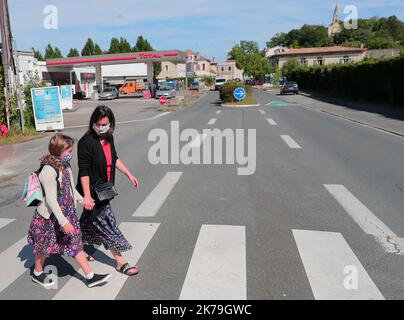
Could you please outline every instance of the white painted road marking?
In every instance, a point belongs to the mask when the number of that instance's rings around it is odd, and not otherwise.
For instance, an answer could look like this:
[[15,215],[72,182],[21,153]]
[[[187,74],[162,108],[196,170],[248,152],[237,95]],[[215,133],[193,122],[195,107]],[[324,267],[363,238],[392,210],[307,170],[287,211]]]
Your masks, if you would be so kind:
[[245,226],[237,226],[203,225],[200,232],[192,257],[185,281],[180,296],[180,300],[247,300],[246,285],[246,249]]
[[391,253],[403,253],[402,244],[402,240],[386,225],[358,199],[342,185],[324,185],[325,187],[335,199],[345,210],[361,228],[365,233],[374,236],[382,245],[385,251]]
[[27,244],[27,238],[25,237],[4,251],[0,255],[0,268],[2,275],[0,278],[0,292],[7,288],[11,284],[27,271],[34,265],[34,260],[33,247]]
[[[102,274],[113,273],[110,281],[104,286],[88,289],[84,283],[82,275],[76,274],[78,278],[72,277],[55,296],[53,300],[111,300],[115,299],[124,285],[128,277],[115,271],[115,261],[109,251],[98,251],[94,254],[95,262],[91,263],[93,272]],[[159,227],[159,224],[143,223],[121,223],[120,229],[134,249],[126,257],[128,262],[133,266],[137,265],[140,258]],[[134,299],[142,297],[131,297]]]
[[276,126],[278,124],[272,119],[267,119],[268,123],[272,126]]
[[259,110],[260,113],[264,115],[265,113],[266,115],[266,111],[262,110]]
[[133,214],[134,217],[154,217],[169,195],[181,177],[184,172],[168,172],[162,179],[155,188],[148,196]]
[[223,111],[220,110],[216,111],[217,116],[218,115],[222,113],[221,112]]
[[[116,125],[121,124],[126,124],[140,122],[150,121],[155,120],[162,117],[167,116],[165,115],[172,113],[170,112],[163,112],[151,118],[141,119],[129,120],[116,122]],[[87,125],[79,125],[77,126],[71,126],[63,128],[66,130],[68,129],[85,128],[89,126]]]
[[11,223],[15,221],[15,219],[10,219],[0,218],[0,229],[1,229]]
[[214,125],[216,123],[217,119],[214,118],[210,120],[208,124],[209,125]]
[[[297,230],[292,230],[309,282],[316,300],[384,300],[383,296],[341,234],[328,232]],[[356,277],[357,274],[357,279],[352,278],[352,282],[350,277]],[[352,272],[353,269],[358,272]]]
[[281,135],[281,137],[285,142],[291,149],[301,149],[301,147],[288,135]]

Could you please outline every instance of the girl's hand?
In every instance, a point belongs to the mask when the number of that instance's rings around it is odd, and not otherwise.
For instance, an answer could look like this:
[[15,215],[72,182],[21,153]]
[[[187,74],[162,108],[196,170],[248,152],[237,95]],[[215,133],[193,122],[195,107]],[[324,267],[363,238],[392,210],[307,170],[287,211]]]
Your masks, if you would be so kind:
[[131,181],[135,188],[138,188],[139,184],[138,180],[137,179],[137,178],[132,175],[129,175],[128,177],[130,181]]
[[84,198],[83,205],[84,209],[88,211],[92,211],[95,205],[95,200],[90,196],[85,196]]
[[73,236],[77,235],[76,234],[75,228],[73,227],[71,223],[68,222],[63,228],[64,232],[68,235]]

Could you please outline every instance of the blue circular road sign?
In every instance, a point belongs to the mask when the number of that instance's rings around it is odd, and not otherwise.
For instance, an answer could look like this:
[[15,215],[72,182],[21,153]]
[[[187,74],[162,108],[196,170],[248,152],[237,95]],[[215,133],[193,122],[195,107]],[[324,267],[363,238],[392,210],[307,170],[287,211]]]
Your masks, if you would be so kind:
[[238,100],[239,101],[244,100],[246,97],[246,90],[244,88],[240,87],[236,89],[235,90],[233,94],[234,98]]

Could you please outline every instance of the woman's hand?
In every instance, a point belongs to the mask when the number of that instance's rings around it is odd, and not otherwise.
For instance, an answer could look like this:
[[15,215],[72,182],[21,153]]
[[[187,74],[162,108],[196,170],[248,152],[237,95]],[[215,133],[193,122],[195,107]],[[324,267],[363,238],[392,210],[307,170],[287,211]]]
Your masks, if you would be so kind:
[[64,231],[67,235],[71,236],[75,236],[76,234],[75,228],[74,228],[70,222],[68,222],[63,228]]
[[85,196],[84,198],[83,205],[84,209],[88,211],[92,211],[95,205],[95,200],[90,196]]
[[129,176],[128,174],[128,177],[131,182],[134,186],[136,188],[138,188],[139,184],[139,183],[136,177],[130,174]]

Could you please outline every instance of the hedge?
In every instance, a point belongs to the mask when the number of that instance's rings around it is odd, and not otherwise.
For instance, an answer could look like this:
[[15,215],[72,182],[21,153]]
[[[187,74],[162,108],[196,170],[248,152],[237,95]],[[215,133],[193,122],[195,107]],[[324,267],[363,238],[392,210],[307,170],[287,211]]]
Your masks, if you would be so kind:
[[297,81],[301,89],[328,95],[338,97],[371,102],[378,102],[404,106],[404,56],[400,56],[392,59],[374,60],[366,60],[358,63],[321,66],[303,68],[287,74],[287,79]]
[[236,89],[240,87],[244,88],[247,92],[248,93],[252,92],[252,88],[239,82],[233,81],[229,81],[220,87],[220,99],[224,102],[226,103],[231,102],[235,102],[239,101],[235,99],[233,94],[234,94],[235,89]]

